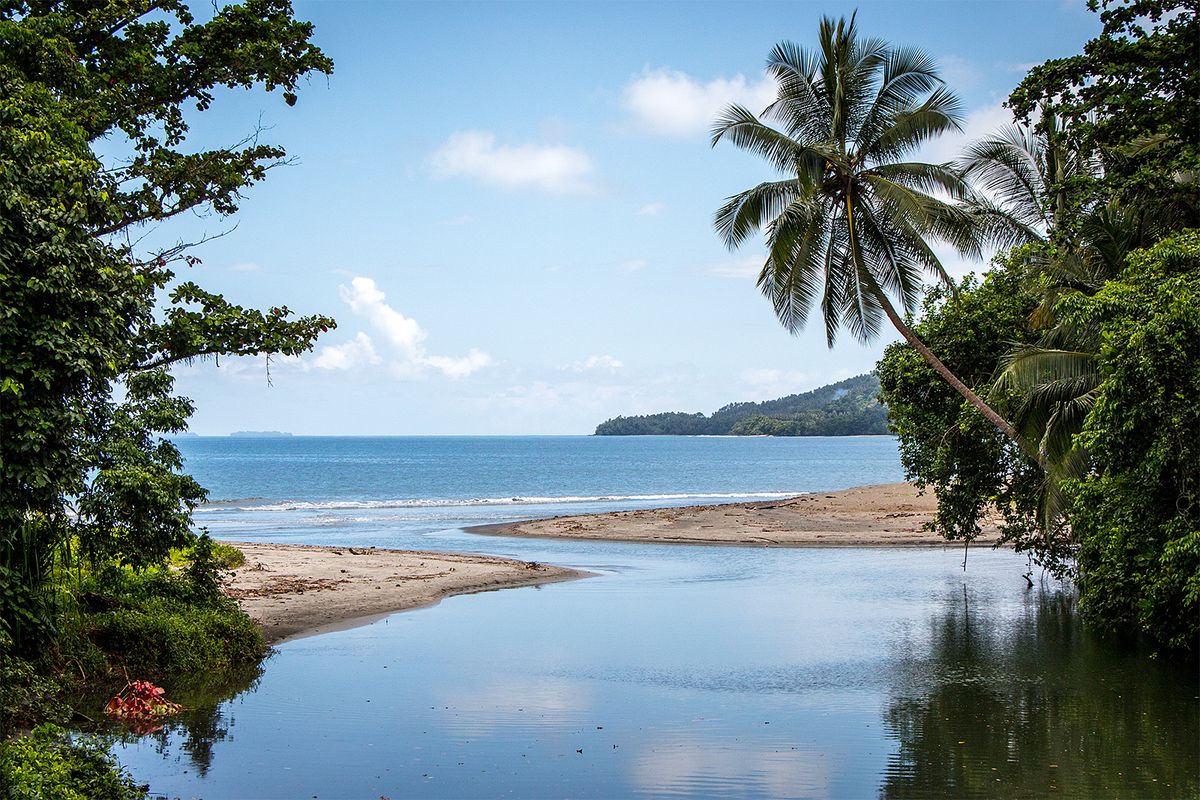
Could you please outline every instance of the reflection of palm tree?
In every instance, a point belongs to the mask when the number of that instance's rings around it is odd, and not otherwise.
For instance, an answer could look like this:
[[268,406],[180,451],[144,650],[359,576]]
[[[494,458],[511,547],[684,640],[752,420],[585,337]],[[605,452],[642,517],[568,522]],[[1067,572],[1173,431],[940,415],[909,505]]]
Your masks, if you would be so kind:
[[924,142],[959,125],[959,102],[943,85],[930,58],[917,50],[893,47],[878,39],[859,39],[854,21],[822,19],[818,51],[812,53],[786,42],[775,47],[766,67],[779,84],[777,99],[759,116],[740,106],[730,106],[715,124],[712,143],[725,139],[762,156],[788,177],[760,184],[732,197],[716,214],[716,227],[728,246],[736,247],[757,231],[764,228],[769,251],[758,285],[771,300],[782,323],[793,332],[804,326],[812,306],[819,303],[830,345],[842,326],[864,342],[875,338],[885,316],[929,365],[1001,431],[1016,440],[1016,430],[956,377],[910,329],[888,295],[898,296],[904,312],[914,311],[926,272],[950,283],[929,242],[946,241],[964,253],[979,254],[980,244],[977,216],[931,193],[963,196],[968,186],[951,166],[903,160]]
[[1073,592],[1031,592],[1026,612],[1013,618],[986,604],[971,604],[971,623],[956,596],[945,597],[944,611],[933,616],[919,647],[907,641],[889,670],[890,698],[882,713],[884,729],[895,743],[877,795],[888,800],[974,797],[1025,798],[1057,793],[1069,797],[1196,797],[1200,786],[1193,747],[1200,738],[1200,717],[1195,713],[1194,684],[1188,665],[1148,660],[1143,653],[1113,648],[1081,624]]

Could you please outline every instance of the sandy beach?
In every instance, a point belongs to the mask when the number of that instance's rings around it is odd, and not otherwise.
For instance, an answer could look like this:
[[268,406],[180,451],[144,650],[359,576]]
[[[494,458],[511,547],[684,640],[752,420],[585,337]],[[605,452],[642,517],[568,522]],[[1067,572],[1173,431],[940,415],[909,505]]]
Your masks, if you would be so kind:
[[224,588],[263,629],[268,643],[339,629],[395,612],[430,605],[448,596],[568,580],[588,576],[584,572],[530,562],[476,555],[378,549],[230,542],[246,555],[246,563],[231,574]]
[[[753,545],[791,547],[813,546],[862,547],[919,546],[928,547],[960,546],[924,530],[922,525],[933,518],[937,503],[932,494],[920,495],[910,483],[895,483],[799,496],[791,499],[571,516],[469,528],[471,532],[494,535],[713,545]],[[995,542],[999,532],[992,523],[975,543],[989,545]]]
[[[246,564],[232,573],[225,589],[263,628],[269,643],[344,627],[398,611],[432,604],[447,596],[574,579],[589,573],[531,562],[476,555],[378,549],[230,542],[246,554]],[[781,500],[641,510],[560,517],[470,528],[471,532],[494,535],[705,545],[745,545],[787,547],[935,547],[958,546],[922,529],[936,509],[933,495],[919,495],[911,484],[896,483],[807,495]],[[998,534],[993,524],[976,543],[993,544]]]

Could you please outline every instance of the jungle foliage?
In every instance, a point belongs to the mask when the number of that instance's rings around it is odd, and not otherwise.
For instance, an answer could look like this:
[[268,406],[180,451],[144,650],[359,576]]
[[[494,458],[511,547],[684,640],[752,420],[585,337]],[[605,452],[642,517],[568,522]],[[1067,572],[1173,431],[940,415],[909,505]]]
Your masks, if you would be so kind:
[[[5,0],[0,5],[0,427],[0,622],[20,652],[37,653],[56,637],[68,599],[60,584],[72,559],[144,570],[191,541],[190,512],[205,494],[181,469],[181,456],[163,434],[181,431],[193,408],[187,399],[173,395],[170,364],[218,355],[297,354],[311,348],[315,337],[335,323],[324,316],[295,317],[285,306],[262,311],[243,308],[175,273],[199,266],[185,243],[148,254],[137,249],[135,233],[185,212],[227,214],[236,210],[242,193],[286,157],[282,148],[258,142],[257,131],[235,147],[198,152],[187,147],[188,112],[208,108],[220,89],[263,87],[293,104],[298,83],[307,73],[329,73],[332,64],[310,41],[312,25],[294,19],[287,0],[256,0],[214,8],[209,19],[198,23],[183,2],[72,2]],[[102,159],[96,146],[103,139],[106,151],[125,148],[121,157]]]
[[[292,105],[304,76],[330,73],[333,64],[311,41],[312,25],[295,19],[288,0],[253,0],[214,7],[197,21],[183,0],[0,0],[0,739],[41,722],[67,723],[73,712],[72,694],[83,684],[103,687],[128,667],[147,679],[243,669],[261,659],[265,647],[256,625],[216,588],[222,553],[191,531],[191,511],[206,493],[182,468],[182,458],[165,435],[184,430],[193,405],[173,392],[172,364],[222,355],[294,355],[307,351],[334,320],[318,315],[297,317],[283,305],[261,311],[243,307],[203,288],[184,273],[200,267],[187,241],[151,252],[138,247],[143,235],[184,212],[222,216],[236,210],[244,192],[286,161],[284,149],[263,142],[252,124],[241,144],[205,151],[188,146],[189,121],[227,90],[262,88]],[[29,735],[0,742],[0,783],[13,797],[143,797],[100,745],[42,725]]]
[[1020,213],[1036,241],[999,256],[981,281],[962,285],[957,299],[937,291],[928,296],[917,331],[1010,419],[1020,435],[1015,444],[1003,444],[978,413],[950,395],[907,344],[891,345],[877,369],[907,473],[940,498],[936,528],[950,538],[972,538],[993,508],[1002,513],[1004,535],[1055,575],[1075,578],[1083,616],[1098,628],[1147,637],[1165,652],[1200,653],[1200,516],[1195,499],[1200,474],[1200,315],[1196,301],[1200,271],[1200,210],[1196,168],[1200,161],[1200,67],[1195,44],[1200,38],[1195,5],[1157,0],[1111,0],[1090,5],[1100,15],[1105,31],[1077,56],[1036,66],[1009,99],[1016,116],[1027,124],[972,147],[963,169],[987,181],[1001,211]]

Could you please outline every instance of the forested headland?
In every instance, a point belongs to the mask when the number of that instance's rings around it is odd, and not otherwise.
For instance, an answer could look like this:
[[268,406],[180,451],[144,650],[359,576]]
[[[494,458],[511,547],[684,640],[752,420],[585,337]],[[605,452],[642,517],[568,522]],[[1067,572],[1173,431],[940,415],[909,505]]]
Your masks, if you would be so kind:
[[858,376],[803,393],[790,395],[772,401],[731,403],[710,414],[673,412],[613,418],[598,425],[594,435],[737,435],[818,436],[888,434],[885,408],[878,401],[880,383],[874,374]]

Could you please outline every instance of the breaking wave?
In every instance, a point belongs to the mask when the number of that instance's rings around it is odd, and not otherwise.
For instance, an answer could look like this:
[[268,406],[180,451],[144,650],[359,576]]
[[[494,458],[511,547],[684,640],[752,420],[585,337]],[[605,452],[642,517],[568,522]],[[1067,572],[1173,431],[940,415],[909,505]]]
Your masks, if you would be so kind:
[[805,492],[743,492],[739,493],[671,493],[638,495],[550,496],[523,496],[476,498],[305,501],[299,500],[269,500],[265,498],[246,498],[210,501],[201,507],[207,511],[321,511],[371,509],[395,509],[486,506],[543,505],[602,502],[627,502],[693,500],[764,500],[794,497]]

